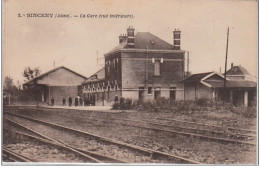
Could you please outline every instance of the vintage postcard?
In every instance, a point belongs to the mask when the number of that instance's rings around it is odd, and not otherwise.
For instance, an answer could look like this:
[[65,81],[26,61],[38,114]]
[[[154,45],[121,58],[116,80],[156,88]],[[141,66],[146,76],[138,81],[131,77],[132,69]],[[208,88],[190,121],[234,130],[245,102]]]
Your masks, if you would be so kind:
[[2,106],[3,110],[2,121],[2,165],[64,164],[103,165],[195,165],[258,165],[257,80],[258,44],[258,2],[254,0],[132,0],[22,0],[3,0],[2,24]]

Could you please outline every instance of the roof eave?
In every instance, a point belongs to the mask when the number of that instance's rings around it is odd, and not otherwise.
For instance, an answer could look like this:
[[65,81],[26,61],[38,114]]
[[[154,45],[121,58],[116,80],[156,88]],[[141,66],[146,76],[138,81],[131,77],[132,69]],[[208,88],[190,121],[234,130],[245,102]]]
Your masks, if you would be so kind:
[[170,50],[154,49],[136,49],[131,48],[127,49],[121,49],[110,52],[109,52],[103,55],[106,57],[113,54],[121,52],[126,53],[136,52],[143,53],[149,52],[150,53],[185,53],[185,50]]

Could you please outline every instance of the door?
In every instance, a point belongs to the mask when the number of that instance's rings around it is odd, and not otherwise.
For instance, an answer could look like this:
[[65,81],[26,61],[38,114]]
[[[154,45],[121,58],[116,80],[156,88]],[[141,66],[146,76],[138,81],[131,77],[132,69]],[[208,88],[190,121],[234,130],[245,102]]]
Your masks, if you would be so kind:
[[154,92],[154,99],[159,99],[161,96],[161,92],[160,88],[156,88]]
[[139,100],[143,100],[144,96],[144,87],[139,87]]
[[175,101],[176,101],[176,87],[170,87],[170,100]]

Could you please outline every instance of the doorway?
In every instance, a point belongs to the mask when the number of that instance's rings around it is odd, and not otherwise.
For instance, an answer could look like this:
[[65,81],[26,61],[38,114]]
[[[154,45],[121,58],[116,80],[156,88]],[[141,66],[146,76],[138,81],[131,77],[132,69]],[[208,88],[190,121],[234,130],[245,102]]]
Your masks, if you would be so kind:
[[170,100],[172,101],[176,101],[176,87],[170,87]]
[[159,99],[161,96],[161,92],[160,88],[156,88],[154,92],[154,99]]
[[139,87],[139,100],[143,100],[144,96],[144,87]]

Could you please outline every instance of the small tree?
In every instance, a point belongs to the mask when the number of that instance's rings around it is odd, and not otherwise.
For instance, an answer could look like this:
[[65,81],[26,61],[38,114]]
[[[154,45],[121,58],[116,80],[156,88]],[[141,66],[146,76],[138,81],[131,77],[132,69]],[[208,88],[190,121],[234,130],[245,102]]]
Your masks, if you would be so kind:
[[3,91],[7,93],[12,94],[17,90],[17,87],[14,85],[13,80],[10,76],[7,76],[4,78]]
[[39,75],[40,75],[41,72],[39,68],[38,67],[34,68],[34,69],[29,67],[25,67],[25,68],[22,74],[23,74],[24,77],[28,80],[29,80]]
[[13,80],[10,76],[6,76],[4,79],[3,89],[4,95],[3,94],[4,98],[4,104],[9,104],[10,106],[10,102],[11,96],[12,98],[15,94],[16,95],[18,90],[16,86],[14,85]]

